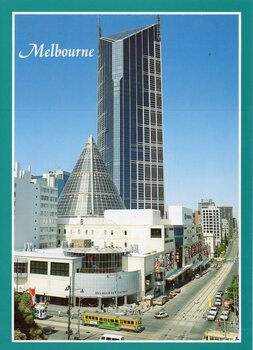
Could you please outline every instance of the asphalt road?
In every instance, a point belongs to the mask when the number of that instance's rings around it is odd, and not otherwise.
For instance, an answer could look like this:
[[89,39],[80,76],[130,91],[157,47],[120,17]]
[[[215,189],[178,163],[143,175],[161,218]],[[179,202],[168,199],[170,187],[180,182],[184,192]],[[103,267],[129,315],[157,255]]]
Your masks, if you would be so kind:
[[[145,327],[143,331],[139,333],[127,332],[121,332],[127,341],[141,341],[198,340],[202,340],[204,331],[208,329],[218,329],[217,321],[208,321],[206,318],[209,306],[208,299],[213,298],[218,290],[225,290],[230,283],[233,275],[238,273],[238,239],[236,238],[231,241],[226,254],[226,261],[219,270],[213,268],[207,273],[199,279],[194,280],[185,285],[181,289],[181,293],[161,307],[157,306],[145,313],[142,317],[143,326]],[[66,317],[60,317],[56,316],[47,320],[37,321],[43,326],[51,327],[55,331],[49,335],[49,341],[68,340],[65,332],[67,328],[67,321]],[[85,327],[81,325],[80,330],[81,335],[80,339],[88,341],[97,341],[102,334],[109,331],[92,327]],[[169,317],[162,319],[154,319],[154,315],[159,309],[163,309],[169,313]],[[78,320],[74,319],[71,323],[71,327],[76,333]],[[230,327],[230,321],[226,327],[227,330],[236,331]],[[234,319],[235,315],[231,312],[230,319]],[[118,332],[111,331],[109,332],[119,334]]]

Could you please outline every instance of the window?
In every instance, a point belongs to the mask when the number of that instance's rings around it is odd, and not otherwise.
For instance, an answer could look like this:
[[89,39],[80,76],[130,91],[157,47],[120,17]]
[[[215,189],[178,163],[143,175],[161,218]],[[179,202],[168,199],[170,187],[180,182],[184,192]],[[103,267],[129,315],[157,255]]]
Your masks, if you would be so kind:
[[51,265],[51,275],[60,276],[69,276],[69,264],[67,263],[58,263],[52,262]]
[[42,274],[46,275],[47,273],[47,262],[37,261],[31,261],[30,264],[30,273],[38,274]]
[[18,274],[19,273],[27,273],[27,263],[15,262],[14,265],[14,272]]
[[161,238],[162,236],[162,232],[160,228],[151,228],[151,238]]

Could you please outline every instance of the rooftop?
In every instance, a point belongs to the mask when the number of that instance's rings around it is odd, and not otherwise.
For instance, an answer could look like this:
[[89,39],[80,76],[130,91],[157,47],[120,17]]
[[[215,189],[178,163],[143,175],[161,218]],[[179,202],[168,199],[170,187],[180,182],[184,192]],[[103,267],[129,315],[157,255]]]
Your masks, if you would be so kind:
[[139,28],[127,31],[118,33],[112,35],[106,36],[102,36],[101,39],[105,39],[113,41],[117,41],[121,40],[126,39],[126,38],[136,34],[139,32],[144,30],[148,28],[153,26],[154,24],[150,25],[149,25]]

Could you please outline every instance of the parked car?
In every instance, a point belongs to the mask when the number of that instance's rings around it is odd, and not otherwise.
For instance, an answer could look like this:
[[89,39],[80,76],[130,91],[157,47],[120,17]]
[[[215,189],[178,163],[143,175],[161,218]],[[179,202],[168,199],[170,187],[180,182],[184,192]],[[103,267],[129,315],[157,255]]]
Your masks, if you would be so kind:
[[215,298],[221,299],[222,298],[222,294],[219,292],[217,292],[215,296]]
[[199,273],[198,275],[197,273],[195,276],[195,279],[199,279],[200,277]]
[[220,320],[227,321],[229,317],[229,311],[222,311],[222,312],[220,316]]
[[219,290],[215,293],[219,294],[218,293],[222,295],[223,296],[224,295],[224,291],[220,290]]
[[173,295],[174,298],[177,294],[178,293],[174,291],[174,290],[169,292],[171,293],[169,294]]
[[216,312],[216,315],[218,313],[219,309],[217,306],[212,306],[209,311]]
[[217,297],[214,303],[214,306],[218,306],[216,305],[221,306],[222,304],[222,299],[218,298]]
[[181,291],[181,289],[179,288],[175,288],[174,290],[178,295]]
[[160,319],[165,318],[169,316],[167,312],[163,311],[161,311],[157,312],[154,316],[155,318]]
[[167,294],[168,299],[173,299],[174,297],[173,293],[172,295],[171,293],[172,292],[168,293],[168,296]]
[[214,304],[211,306],[217,308],[217,310],[219,310],[221,305],[216,305]]
[[153,304],[156,305],[163,305],[169,300],[167,296],[162,296],[158,297],[159,298],[153,300]]
[[213,321],[216,319],[217,313],[218,312],[213,311],[209,311],[207,317],[208,320]]

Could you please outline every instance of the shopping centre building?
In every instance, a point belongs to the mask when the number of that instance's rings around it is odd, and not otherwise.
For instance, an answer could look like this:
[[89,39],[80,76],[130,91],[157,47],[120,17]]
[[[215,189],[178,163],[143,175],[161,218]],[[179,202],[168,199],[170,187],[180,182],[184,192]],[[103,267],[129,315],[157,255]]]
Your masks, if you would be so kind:
[[[27,245],[27,250],[14,251],[14,287],[20,291],[35,287],[37,297],[45,297],[52,302],[66,305],[70,284],[72,297],[75,304],[81,304],[88,300],[93,300],[98,307],[111,301],[125,303],[131,301],[139,301],[148,294],[156,296],[163,294],[171,287],[171,281],[176,282],[183,273],[192,267],[201,265],[203,251],[202,246],[201,233],[193,223],[188,212],[182,211],[181,216],[187,218],[177,222],[180,212],[171,214],[167,219],[161,218],[160,211],[152,209],[126,209],[107,171],[93,138],[90,137],[75,166],[59,198],[58,207],[57,239],[60,247],[49,249],[34,249],[31,245]],[[182,249],[175,245],[179,230],[184,235]]]

